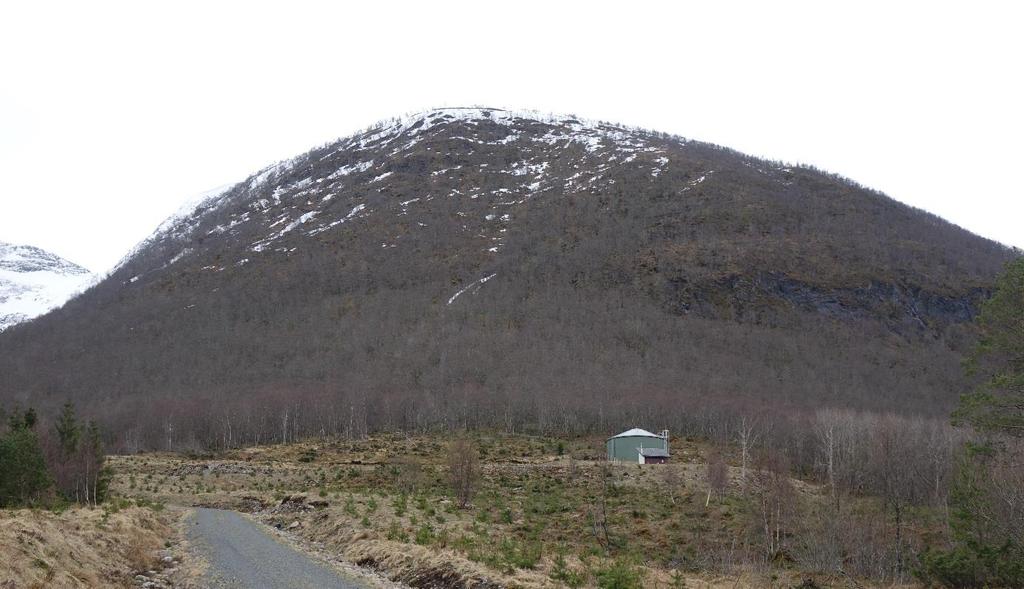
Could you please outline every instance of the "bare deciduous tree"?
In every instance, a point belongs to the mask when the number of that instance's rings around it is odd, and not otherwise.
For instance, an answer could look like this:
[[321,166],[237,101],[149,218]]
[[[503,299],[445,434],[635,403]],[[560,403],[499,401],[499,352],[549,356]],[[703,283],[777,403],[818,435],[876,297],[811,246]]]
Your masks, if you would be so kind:
[[672,464],[666,464],[660,470],[660,478],[672,503],[675,504],[677,499],[679,489],[681,488],[682,480],[676,465]]
[[778,452],[763,451],[758,459],[753,493],[756,499],[755,507],[757,511],[763,544],[764,554],[767,560],[772,560],[784,550],[783,543],[797,508],[795,491],[790,480],[790,466],[788,460]]
[[479,475],[478,452],[475,444],[469,439],[465,437],[460,437],[451,442],[448,453],[447,461],[449,469],[449,479],[459,508],[465,508],[469,506],[476,488]]
[[606,548],[611,545],[612,541],[609,530],[607,512],[607,499],[610,482],[611,472],[607,464],[602,462],[597,474],[599,478],[597,496],[595,501],[590,508],[590,515],[593,533],[595,540],[602,546]]
[[758,442],[758,429],[756,421],[744,415],[741,419],[737,427],[736,436],[736,440],[740,448],[741,456],[741,466],[740,477],[741,485],[746,488],[749,461],[751,452]]
[[396,487],[403,493],[410,494],[417,492],[423,483],[424,473],[422,464],[414,458],[402,456],[393,460],[391,464]]
[[712,491],[721,497],[728,488],[728,467],[721,452],[716,449],[710,452],[707,459],[707,480],[709,488],[709,498]]

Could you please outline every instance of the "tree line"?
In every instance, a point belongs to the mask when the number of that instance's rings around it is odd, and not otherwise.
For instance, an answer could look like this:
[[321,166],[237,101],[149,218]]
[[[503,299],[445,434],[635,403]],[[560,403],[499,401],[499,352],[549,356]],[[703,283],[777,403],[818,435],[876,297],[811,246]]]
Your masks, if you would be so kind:
[[[756,560],[764,564],[793,560],[806,570],[899,583],[915,578],[929,586],[964,587],[1024,587],[1024,257],[1008,264],[992,297],[983,304],[978,320],[982,338],[967,364],[980,380],[973,391],[963,396],[952,420],[833,409],[819,409],[798,428],[761,417],[744,416],[714,433],[722,445],[734,448],[742,492],[748,501],[752,523],[746,539]],[[793,476],[820,483],[827,494],[827,502],[799,502]],[[721,457],[710,456],[707,463],[708,488],[722,494],[727,485]],[[720,565],[727,555],[711,555],[707,566]]]
[[99,427],[93,420],[83,424],[76,416],[73,405],[66,404],[50,429],[42,426],[34,409],[12,411],[7,418],[5,427],[0,428],[0,507],[48,506],[65,502],[96,505],[105,500],[110,475],[105,466],[104,445]]

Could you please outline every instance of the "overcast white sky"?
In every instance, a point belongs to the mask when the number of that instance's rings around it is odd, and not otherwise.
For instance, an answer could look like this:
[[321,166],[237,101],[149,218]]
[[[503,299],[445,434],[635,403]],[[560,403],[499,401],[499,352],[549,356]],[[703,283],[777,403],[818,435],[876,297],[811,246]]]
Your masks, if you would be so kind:
[[1024,191],[1021,180],[1024,36],[1016,3],[798,2],[616,3],[609,9],[592,2],[439,3],[339,2],[32,2],[4,2],[0,11],[0,241],[39,245],[98,272],[109,268],[188,198],[209,188],[238,181],[259,168],[391,116],[431,107],[477,104],[570,113],[670,132],[771,158],[811,164],[844,175],[1002,243],[1024,247]]

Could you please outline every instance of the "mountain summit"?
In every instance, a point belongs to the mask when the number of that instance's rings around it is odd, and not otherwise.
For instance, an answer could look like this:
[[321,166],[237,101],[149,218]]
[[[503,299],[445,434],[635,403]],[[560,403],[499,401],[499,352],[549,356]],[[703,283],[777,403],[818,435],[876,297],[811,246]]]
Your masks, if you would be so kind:
[[283,414],[286,433],[468,424],[544,428],[555,420],[569,428],[653,416],[698,420],[701,412],[764,408],[803,412],[826,404],[892,410],[946,411],[964,386],[957,363],[973,336],[969,323],[1011,250],[844,179],[815,170],[761,160],[713,145],[576,117],[471,108],[435,110],[393,120],[267,168],[229,188],[218,190],[165,223],[102,282],[58,312],[0,336],[0,402],[90,397],[150,445],[163,445],[166,429],[207,442],[215,420],[246,419],[245,431],[276,435]]
[[39,248],[23,245],[16,245],[0,242],[0,332],[15,324],[38,316],[62,304],[68,299],[88,286],[94,277],[88,270]]

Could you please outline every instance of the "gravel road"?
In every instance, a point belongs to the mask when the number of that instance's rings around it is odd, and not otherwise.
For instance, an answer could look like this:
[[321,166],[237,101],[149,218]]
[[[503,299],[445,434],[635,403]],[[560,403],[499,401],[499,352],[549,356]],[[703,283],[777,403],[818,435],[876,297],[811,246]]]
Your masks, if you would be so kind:
[[344,577],[324,564],[317,562],[273,537],[259,525],[234,512],[207,508],[197,508],[187,524],[189,540],[194,550],[204,558],[209,566],[203,580],[204,585],[213,588],[296,589],[317,588],[364,589],[368,586]]

